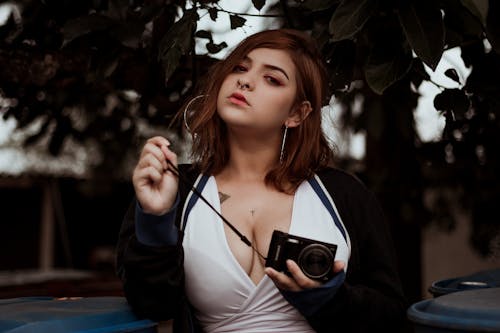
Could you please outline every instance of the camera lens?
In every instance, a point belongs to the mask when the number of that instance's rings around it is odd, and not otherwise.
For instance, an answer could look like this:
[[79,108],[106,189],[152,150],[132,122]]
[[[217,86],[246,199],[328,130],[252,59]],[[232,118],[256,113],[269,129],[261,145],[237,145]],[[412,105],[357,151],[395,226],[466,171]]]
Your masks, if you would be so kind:
[[298,257],[298,264],[306,276],[313,279],[320,279],[324,277],[329,273],[332,268],[333,261],[334,257],[330,250],[325,246],[321,244],[312,244],[303,248]]

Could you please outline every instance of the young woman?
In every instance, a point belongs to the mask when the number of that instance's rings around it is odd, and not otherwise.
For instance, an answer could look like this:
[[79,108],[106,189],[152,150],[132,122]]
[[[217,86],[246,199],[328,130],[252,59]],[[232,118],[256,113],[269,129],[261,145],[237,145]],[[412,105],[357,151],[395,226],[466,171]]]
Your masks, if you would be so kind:
[[[405,317],[405,303],[394,262],[391,241],[378,204],[371,193],[353,176],[331,167],[332,152],[321,130],[321,108],[327,100],[326,78],[321,56],[315,44],[304,34],[290,30],[271,30],[254,34],[239,44],[229,56],[215,65],[206,82],[184,112],[186,124],[193,136],[193,165],[177,165],[177,156],[169,147],[169,141],[162,137],[151,138],[144,147],[132,177],[136,198],[124,221],[119,238],[117,264],[125,294],[131,306],[139,315],[158,320],[174,319],[174,332],[362,332],[379,328],[385,332],[400,331]],[[285,239],[298,237],[336,245],[335,259],[328,262],[328,277],[322,280],[310,275],[296,257],[283,259],[284,270],[266,267],[265,259],[275,230],[285,233]],[[202,194],[204,201],[191,190],[191,185]],[[250,245],[241,240],[243,234]],[[233,226],[225,223],[220,214]]]

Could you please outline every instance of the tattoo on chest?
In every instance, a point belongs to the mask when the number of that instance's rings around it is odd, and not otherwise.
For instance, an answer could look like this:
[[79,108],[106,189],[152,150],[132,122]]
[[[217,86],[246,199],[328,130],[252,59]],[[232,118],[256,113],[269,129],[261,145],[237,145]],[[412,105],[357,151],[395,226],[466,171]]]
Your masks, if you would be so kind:
[[219,197],[220,203],[221,204],[229,198],[230,198],[230,195],[227,194],[219,191],[218,193]]

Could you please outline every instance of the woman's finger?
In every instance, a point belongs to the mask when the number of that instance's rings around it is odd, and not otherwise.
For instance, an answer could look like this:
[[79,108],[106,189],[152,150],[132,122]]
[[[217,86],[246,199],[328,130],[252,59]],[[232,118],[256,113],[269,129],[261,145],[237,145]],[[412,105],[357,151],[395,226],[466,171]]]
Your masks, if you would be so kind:
[[[163,146],[162,145],[161,150],[166,160],[170,162],[176,167],[177,167],[177,154],[170,150],[168,146]],[[167,167],[168,169],[168,164]]]
[[159,171],[159,172],[163,172],[164,170],[164,163],[163,163],[154,156],[152,154],[148,154],[139,160],[138,164],[138,168],[142,168],[153,167]]
[[144,147],[141,153],[139,158],[139,162],[146,156],[151,155],[153,156],[159,161],[163,164],[166,164],[165,157],[161,147],[151,143],[147,143]]
[[290,273],[297,284],[301,289],[308,289],[317,287],[321,284],[318,281],[310,279],[310,278],[306,276],[297,264],[292,260],[288,259],[286,262],[287,268]]
[[146,185],[149,187],[151,182],[155,184],[161,181],[162,179],[162,174],[158,170],[151,166],[149,166],[145,168],[142,168],[136,171],[133,176],[135,178],[134,181],[139,187]]
[[301,290],[301,289],[293,279],[285,274],[277,271],[271,268],[267,267],[265,270],[265,272],[273,281],[278,288],[284,290],[293,291],[297,291]]
[[345,268],[345,263],[346,262],[338,260],[340,261],[335,261],[333,265],[333,271],[334,273],[338,273],[339,272]]
[[160,147],[161,146],[169,146],[170,144],[170,142],[165,138],[161,136],[156,136],[147,140],[147,143],[150,143]]

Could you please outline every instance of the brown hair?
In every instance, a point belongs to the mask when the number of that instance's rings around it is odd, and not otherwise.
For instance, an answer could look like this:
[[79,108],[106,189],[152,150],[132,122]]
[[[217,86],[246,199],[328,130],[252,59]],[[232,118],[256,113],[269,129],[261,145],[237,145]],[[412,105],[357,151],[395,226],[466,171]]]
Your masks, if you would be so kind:
[[223,60],[212,66],[201,87],[197,89],[195,96],[204,95],[192,101],[188,108],[195,111],[188,118],[189,129],[193,134],[192,153],[195,165],[205,174],[216,174],[224,168],[229,158],[229,146],[227,142],[227,133],[225,124],[216,112],[218,92],[224,80],[249,52],[257,48],[266,48],[284,50],[289,54],[296,68],[297,80],[297,93],[294,107],[305,101],[310,101],[312,110],[307,118],[297,127],[288,129],[287,139],[285,145],[285,155],[282,162],[278,163],[278,155],[276,165],[266,176],[265,182],[283,192],[292,192],[299,186],[301,182],[311,177],[314,172],[327,165],[333,158],[333,153],[321,129],[321,108],[326,101],[327,93],[327,84],[326,73],[319,50],[313,40],[302,32],[286,29],[263,31],[250,36],[244,40]]

